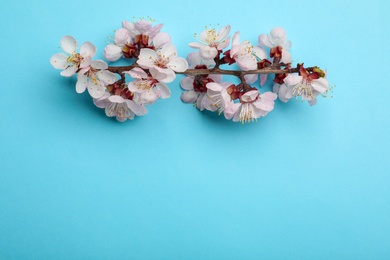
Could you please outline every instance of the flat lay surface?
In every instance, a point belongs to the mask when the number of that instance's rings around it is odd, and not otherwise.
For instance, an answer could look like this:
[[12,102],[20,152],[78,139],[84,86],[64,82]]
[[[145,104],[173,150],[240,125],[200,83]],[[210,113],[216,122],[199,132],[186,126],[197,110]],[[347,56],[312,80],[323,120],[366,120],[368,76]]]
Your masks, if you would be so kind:
[[[390,119],[387,107],[390,90],[388,83],[388,53],[390,21],[387,14],[390,4],[384,0],[354,2],[326,1],[283,1],[277,4],[264,1],[246,1],[238,3],[200,0],[175,3],[151,0],[146,2],[117,1],[110,3],[99,1],[40,1],[34,2],[5,2],[0,10],[2,39],[0,43],[2,81],[0,103],[0,259],[263,259],[389,259],[390,255],[390,142],[389,134]],[[72,35],[81,43],[91,40],[97,47],[96,58],[103,59],[103,49],[123,20],[132,20],[148,16],[165,25],[161,31],[169,32],[181,58],[193,51],[188,45],[206,26],[221,27],[228,24],[232,27],[230,35],[239,30],[242,38],[256,44],[259,34],[267,34],[276,26],[283,27],[292,43],[291,53],[294,64],[304,62],[306,66],[318,66],[327,70],[327,78],[333,89],[332,97],[318,98],[318,104],[311,107],[305,102],[291,100],[287,103],[276,100],[274,110],[256,123],[244,124],[228,121],[216,113],[198,111],[193,105],[181,103],[180,75],[168,86],[171,90],[171,98],[157,102],[148,108],[148,114],[122,123],[106,116],[103,109],[95,107],[87,93],[77,94],[75,90],[76,77],[64,78],[49,64],[50,56],[59,52],[60,40],[65,35]],[[269,81],[260,91],[270,91],[273,85]]]

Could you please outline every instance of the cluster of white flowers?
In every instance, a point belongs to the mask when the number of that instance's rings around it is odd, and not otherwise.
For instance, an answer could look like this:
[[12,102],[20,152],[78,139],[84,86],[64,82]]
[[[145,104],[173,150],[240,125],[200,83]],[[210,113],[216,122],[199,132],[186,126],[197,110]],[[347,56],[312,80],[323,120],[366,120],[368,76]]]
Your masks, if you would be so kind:
[[[153,27],[152,22],[142,19],[136,22],[122,21],[122,28],[116,30],[113,43],[106,46],[104,50],[104,56],[106,60],[113,62],[121,58],[134,60],[128,71],[122,71],[120,80],[115,73],[110,71],[107,63],[101,60],[92,60],[96,53],[96,47],[90,42],[83,43],[77,53],[77,41],[71,36],[62,37],[61,46],[66,53],[60,53],[53,55],[50,61],[55,68],[64,70],[59,74],[68,78],[77,73],[76,91],[81,94],[87,89],[97,107],[104,108],[107,116],[113,117],[122,122],[147,113],[146,105],[154,104],[158,98],[166,99],[172,94],[166,84],[173,81],[176,76],[175,72],[184,72],[189,65],[185,59],[177,56],[176,47],[172,44],[170,35],[160,31],[163,25],[159,24]],[[125,82],[125,74],[130,76],[134,80],[130,82]]]
[[[182,93],[181,100],[186,103],[193,103],[200,110],[217,111],[224,114],[225,118],[244,123],[255,121],[274,109],[274,102],[278,97],[283,103],[294,97],[300,97],[312,105],[316,103],[316,96],[328,92],[328,82],[325,78],[325,73],[317,68],[308,72],[302,64],[298,64],[298,75],[283,73],[275,75],[273,92],[260,93],[258,89],[250,85],[258,81],[258,73],[250,74],[251,71],[272,67],[275,63],[278,69],[282,67],[290,69],[292,60],[289,51],[291,44],[282,28],[274,28],[269,35],[261,34],[258,38],[258,43],[255,47],[248,40],[240,41],[240,32],[234,32],[230,49],[224,51],[230,44],[230,26],[226,26],[219,30],[206,28],[200,35],[200,42],[189,43],[190,47],[198,49],[198,52],[191,53],[187,58],[190,68],[207,68],[214,72],[224,72],[219,69],[219,65],[224,64],[230,65],[235,63],[245,73],[241,83],[237,85],[222,81],[222,74],[212,74],[192,76],[187,76],[181,80],[181,87],[186,91]],[[269,74],[265,73],[260,75],[259,87],[266,83]],[[269,49],[269,57],[266,50]]]
[[[186,59],[179,57],[168,33],[160,32],[162,24],[152,25],[151,21],[141,19],[134,22],[122,21],[122,28],[115,31],[113,42],[104,47],[104,56],[107,61],[114,62],[123,59],[132,61],[128,66],[110,67],[102,60],[92,60],[96,53],[96,47],[90,42],[83,43],[77,52],[78,42],[71,36],[64,36],[61,41],[61,46],[65,53],[59,53],[52,56],[50,61],[54,68],[61,69],[61,75],[67,77],[77,74],[76,93],[83,93],[87,89],[96,106],[104,108],[107,116],[113,117],[122,122],[147,113],[146,106],[155,103],[159,98],[166,99],[172,94],[166,84],[174,81],[177,74],[188,74],[179,82],[184,91],[181,96],[182,102],[194,104],[199,110],[217,111],[231,121],[252,122],[267,115],[274,107],[277,97],[283,102],[300,97],[311,105],[316,104],[318,95],[324,95],[329,89],[325,73],[317,67],[306,68],[300,63],[293,69],[290,51],[291,44],[282,28],[275,28],[268,34],[259,34],[257,45],[253,45],[248,40],[240,41],[240,32],[238,31],[230,38],[231,25],[224,26],[220,30],[207,28],[197,37],[199,41],[188,44],[197,51],[189,54]],[[264,86],[271,73],[275,74],[273,91],[259,91],[260,87]],[[223,74],[236,75],[242,83],[236,84],[223,81]],[[229,65],[236,64],[240,70],[224,70],[219,67],[224,64]]]

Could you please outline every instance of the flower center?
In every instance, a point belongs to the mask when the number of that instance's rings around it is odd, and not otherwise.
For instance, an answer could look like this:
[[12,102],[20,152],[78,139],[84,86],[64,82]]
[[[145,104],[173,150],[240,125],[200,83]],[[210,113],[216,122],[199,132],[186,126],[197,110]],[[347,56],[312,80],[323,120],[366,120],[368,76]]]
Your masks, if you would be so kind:
[[136,84],[137,88],[141,90],[146,90],[148,91],[154,87],[158,81],[154,79],[145,79],[138,81]]
[[301,96],[304,100],[304,98],[310,98],[314,99],[314,97],[311,85],[311,81],[307,79],[303,79],[301,83],[296,85],[293,89],[293,95],[299,97],[297,96]]
[[215,29],[210,29],[207,31],[207,35],[205,41],[206,39],[206,42],[210,44],[210,47],[216,47],[212,45],[215,45],[215,42],[217,38],[217,34]]
[[242,105],[239,117],[242,124],[247,123],[254,122],[255,120],[253,113],[253,110],[251,105],[247,103],[242,104]]
[[72,63],[76,65],[78,68],[81,63],[83,59],[83,57],[78,53],[73,53],[67,58],[67,62],[70,63]]
[[118,117],[119,118],[123,119],[127,118],[129,113],[128,108],[126,104],[127,103],[113,103],[107,107],[108,110],[110,115],[114,116],[114,115]]

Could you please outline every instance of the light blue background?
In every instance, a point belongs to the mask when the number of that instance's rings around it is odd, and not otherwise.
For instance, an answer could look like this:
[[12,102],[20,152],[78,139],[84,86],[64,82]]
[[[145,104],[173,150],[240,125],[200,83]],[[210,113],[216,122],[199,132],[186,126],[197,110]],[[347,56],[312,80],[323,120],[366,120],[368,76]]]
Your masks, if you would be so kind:
[[[197,0],[178,3],[162,1],[69,1],[3,1],[0,11],[1,92],[0,103],[0,259],[83,259],[87,258],[134,259],[390,259],[390,219],[389,58],[389,1],[215,1]],[[62,78],[49,62],[50,56],[57,52],[62,35],[71,34],[81,43],[88,40],[97,45],[100,59],[108,37],[121,25],[121,21],[148,15],[165,24],[162,30],[170,33],[180,55],[185,57],[192,50],[186,45],[208,24],[232,24],[232,33],[240,29],[242,37],[256,43],[258,34],[267,33],[275,26],[283,26],[293,43],[292,53],[294,61],[327,68],[329,82],[336,86],[333,99],[319,99],[317,107],[294,101],[284,104],[278,101],[273,112],[255,124],[243,125],[227,121],[213,114],[202,113],[180,101],[179,77],[170,86],[173,96],[150,107],[147,115],[130,122],[120,123],[104,115],[104,111],[95,107],[87,94],[79,95],[74,90],[75,79]]]

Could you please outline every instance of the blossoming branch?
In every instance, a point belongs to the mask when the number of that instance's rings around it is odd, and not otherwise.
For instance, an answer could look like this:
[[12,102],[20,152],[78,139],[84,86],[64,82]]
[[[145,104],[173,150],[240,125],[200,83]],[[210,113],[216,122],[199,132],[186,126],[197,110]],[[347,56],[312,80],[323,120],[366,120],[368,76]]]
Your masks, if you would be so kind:
[[[188,54],[187,59],[179,57],[169,34],[161,31],[163,24],[152,25],[152,21],[142,20],[134,22],[122,21],[122,28],[116,30],[113,41],[103,49],[106,61],[113,62],[123,59],[131,61],[128,66],[108,66],[106,62],[101,60],[92,60],[96,53],[96,47],[90,42],[83,43],[77,53],[78,42],[71,36],[62,37],[61,45],[65,53],[54,54],[50,61],[54,68],[62,70],[61,75],[67,77],[77,74],[76,93],[82,93],[87,89],[96,106],[104,108],[107,116],[113,117],[122,122],[147,113],[146,107],[156,102],[159,98],[164,99],[170,97],[171,93],[167,85],[175,80],[177,74],[186,74],[179,83],[184,90],[181,96],[182,102],[193,104],[200,110],[217,111],[228,119],[244,123],[254,121],[266,115],[273,110],[277,97],[283,102],[299,97],[311,105],[316,104],[318,95],[326,96],[329,88],[325,72],[316,66],[305,68],[302,62],[293,67],[290,52],[291,44],[282,28],[273,28],[269,34],[259,34],[257,45],[252,45],[248,40],[240,41],[240,32],[236,32],[230,39],[231,26],[227,25],[219,30],[207,28],[199,34],[198,41],[188,44],[197,51]],[[266,83],[271,74],[274,83],[273,90],[261,93],[258,89]],[[236,76],[241,83],[236,84],[222,80],[224,75]],[[235,64],[239,69],[223,69],[221,65],[229,66]],[[126,76],[127,74],[132,80],[128,82]]]

